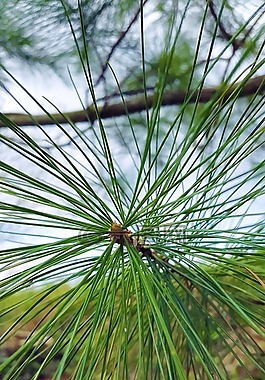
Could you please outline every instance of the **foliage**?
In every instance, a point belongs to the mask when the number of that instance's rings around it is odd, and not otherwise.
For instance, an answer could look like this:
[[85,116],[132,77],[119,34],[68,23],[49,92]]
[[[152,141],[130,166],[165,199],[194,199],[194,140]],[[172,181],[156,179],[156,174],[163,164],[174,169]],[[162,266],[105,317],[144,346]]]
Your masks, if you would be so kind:
[[[0,119],[6,126],[0,133],[1,147],[8,153],[0,162],[1,217],[2,232],[15,237],[16,245],[1,249],[1,344],[6,345],[24,326],[29,329],[25,342],[0,364],[4,380],[21,379],[26,370],[39,363],[30,379],[40,379],[52,363],[59,358],[58,366],[52,369],[51,378],[57,380],[66,376],[70,379],[231,379],[234,374],[226,361],[232,357],[240,371],[235,375],[247,379],[264,376],[264,348],[261,343],[264,338],[265,269],[264,262],[264,212],[260,206],[264,197],[264,160],[253,160],[264,147],[264,96],[257,91],[247,99],[239,99],[240,92],[249,79],[258,74],[264,63],[261,27],[255,24],[255,47],[247,45],[235,55],[234,41],[247,31],[251,20],[259,17],[261,8],[256,10],[227,41],[224,37],[218,53],[214,48],[219,33],[221,17],[227,2],[222,3],[205,51],[206,40],[201,38],[207,27],[210,1],[202,8],[192,7],[191,1],[171,9],[165,1],[160,7],[168,18],[166,39],[158,60],[153,106],[134,120],[130,117],[103,122],[98,113],[97,121],[84,128],[67,120],[67,124],[58,124],[39,102],[39,107],[51,119],[52,129],[37,124],[31,129],[19,127],[2,113]],[[85,3],[79,1],[78,6],[80,35],[76,27],[76,14],[72,14],[68,2],[61,3],[73,35],[83,72],[96,112],[98,112],[87,31]],[[183,83],[187,91],[187,99],[178,107],[168,110],[161,106],[164,89],[176,85],[172,77],[177,59],[178,45],[194,57]],[[206,104],[189,104],[189,90],[202,90],[205,84],[214,81],[219,68],[223,68],[218,90]],[[143,2],[139,14],[143,91],[147,95],[149,74],[156,78],[146,65],[146,51]],[[186,19],[199,9],[200,19],[196,45],[188,49],[184,41]],[[122,88],[113,68],[109,64],[108,74],[116,85],[125,104]],[[239,83],[227,100],[224,95],[227,87]],[[223,60],[229,48],[233,52],[223,67]],[[5,70],[12,80],[17,80],[9,70]],[[40,292],[28,290],[40,286]],[[7,159],[11,151],[14,159]]]

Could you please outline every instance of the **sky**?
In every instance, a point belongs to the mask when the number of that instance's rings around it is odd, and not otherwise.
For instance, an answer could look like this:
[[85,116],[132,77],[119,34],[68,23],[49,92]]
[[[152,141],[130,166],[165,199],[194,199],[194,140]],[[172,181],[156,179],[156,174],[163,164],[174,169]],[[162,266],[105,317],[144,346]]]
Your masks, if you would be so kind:
[[[47,98],[52,103],[56,105],[60,110],[65,112],[75,110],[80,108],[80,102],[70,81],[69,77],[65,73],[65,78],[60,77],[50,69],[44,67],[43,72],[28,67],[21,70],[18,66],[12,73],[16,78],[30,93],[33,96],[44,105],[49,112],[56,112],[53,106],[43,98]],[[4,85],[13,94],[18,101],[21,102],[26,109],[33,114],[38,113],[42,113],[37,105],[30,97],[26,95],[24,90],[20,87],[16,85],[11,80]],[[0,100],[3,113],[23,112],[20,105],[7,93],[1,90]],[[83,80],[80,76],[75,78],[75,82],[84,100],[86,96],[86,87]]]

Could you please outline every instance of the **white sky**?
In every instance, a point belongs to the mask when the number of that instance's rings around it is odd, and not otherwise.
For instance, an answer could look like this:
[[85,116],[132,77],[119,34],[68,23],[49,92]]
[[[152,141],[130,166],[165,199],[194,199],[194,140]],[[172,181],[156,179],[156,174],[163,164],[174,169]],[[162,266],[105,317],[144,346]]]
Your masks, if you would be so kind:
[[[33,96],[43,105],[46,107],[49,112],[55,112],[54,107],[42,98],[45,97],[57,106],[60,110],[65,112],[80,109],[80,102],[74,90],[69,78],[65,80],[59,77],[52,71],[44,68],[42,73],[36,70],[33,72],[26,68],[21,70],[17,69],[12,73],[16,78],[29,92]],[[41,112],[38,106],[30,97],[26,95],[24,90],[10,81],[10,82],[5,83],[6,87],[32,114]],[[19,112],[24,112],[21,108],[11,96],[5,92],[1,91],[0,99],[2,112],[6,113]],[[85,94],[86,86],[80,75],[75,81],[81,96],[82,94],[85,101]]]

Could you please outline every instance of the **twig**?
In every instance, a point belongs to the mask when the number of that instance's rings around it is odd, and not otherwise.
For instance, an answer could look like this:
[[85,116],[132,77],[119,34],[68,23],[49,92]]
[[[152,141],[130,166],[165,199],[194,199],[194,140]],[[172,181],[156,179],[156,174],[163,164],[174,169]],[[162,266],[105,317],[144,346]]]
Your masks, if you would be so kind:
[[[229,33],[226,29],[224,25],[221,20],[216,13],[214,6],[213,0],[210,0],[209,5],[209,7],[211,14],[215,20],[221,32],[223,37],[226,41],[230,41],[233,38],[233,34]],[[242,47],[253,29],[256,23],[254,23],[246,32],[243,38],[241,39],[233,39],[231,42],[233,49],[233,54],[240,48]],[[262,16],[260,14],[260,16],[258,19]]]
[[[98,78],[95,83],[95,86],[97,86],[104,76],[108,66],[108,63],[114,52],[119,45],[126,36],[129,31],[133,25],[137,20],[139,16],[141,10],[141,6],[140,6],[135,14],[133,18],[126,29],[126,30],[121,33],[118,39],[112,47],[106,59],[106,63],[103,65],[102,70]],[[143,4],[143,7],[147,2],[148,0],[145,0]]]

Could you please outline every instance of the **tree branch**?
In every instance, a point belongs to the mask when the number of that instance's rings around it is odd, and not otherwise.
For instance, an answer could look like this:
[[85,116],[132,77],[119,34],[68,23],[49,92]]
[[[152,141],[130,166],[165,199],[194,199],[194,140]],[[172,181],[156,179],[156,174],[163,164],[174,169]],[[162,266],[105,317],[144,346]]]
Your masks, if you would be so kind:
[[[213,97],[219,93],[222,100],[228,100],[231,95],[234,91],[239,91],[236,97],[245,97],[257,93],[262,94],[265,90],[265,75],[249,79],[245,84],[244,81],[222,88],[220,86],[211,88],[205,88],[200,91],[198,90],[191,91],[188,93],[183,90],[166,91],[163,96],[161,104],[163,106],[181,105],[185,100],[188,103],[193,103],[197,102],[204,103],[210,101]],[[53,125],[55,120],[61,124],[67,123],[69,119],[74,123],[81,122],[94,121],[98,118],[93,105],[84,110],[82,110],[60,114],[60,113],[48,115],[34,115],[30,116],[26,114],[12,113],[4,114],[8,118],[18,126],[43,125]],[[149,95],[146,102],[144,96],[138,96],[129,100],[124,103],[122,102],[111,104],[107,104],[102,107],[97,107],[101,118],[104,119],[121,116],[128,114],[138,113],[152,107],[154,103],[155,97],[154,95]],[[5,127],[6,125],[0,120],[0,127]]]

